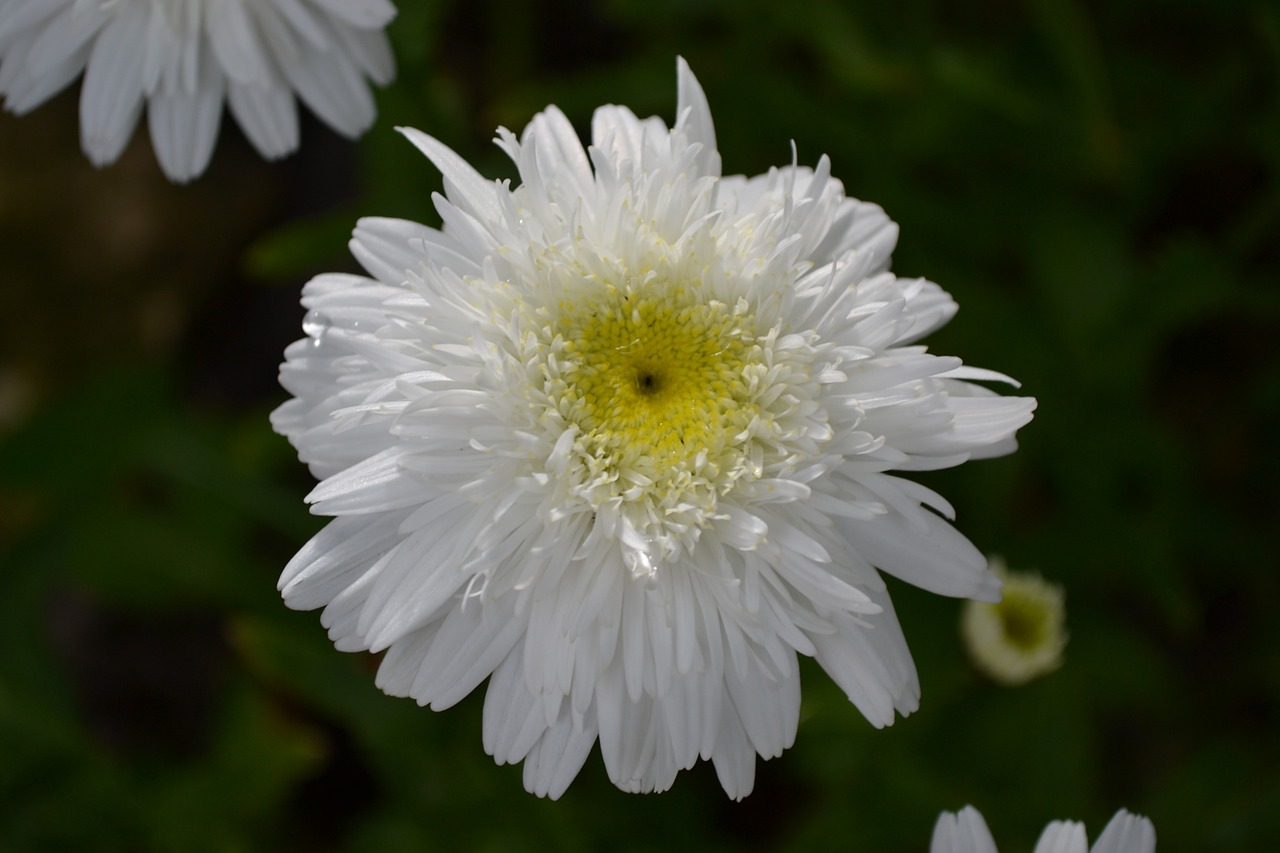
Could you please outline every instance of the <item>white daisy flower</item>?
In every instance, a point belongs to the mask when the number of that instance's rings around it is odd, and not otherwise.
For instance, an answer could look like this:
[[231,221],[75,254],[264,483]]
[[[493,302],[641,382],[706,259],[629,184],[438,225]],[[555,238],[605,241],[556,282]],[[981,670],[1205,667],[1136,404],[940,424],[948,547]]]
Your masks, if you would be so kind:
[[0,0],[0,93],[9,112],[24,114],[59,92],[84,72],[80,103],[81,143],[90,160],[99,167],[115,162],[129,142],[145,103],[152,142],[162,169],[171,180],[185,182],[203,173],[217,139],[224,98],[248,139],[268,159],[280,158],[298,148],[297,96],[325,122],[344,135],[355,138],[373,123],[375,107],[368,80],[384,85],[394,77],[394,60],[383,29],[397,11],[389,0]]
[[[1054,821],[1047,826],[1038,841],[1033,853],[1155,853],[1156,837],[1153,825],[1149,819],[1121,809],[1111,819],[1093,846],[1089,848],[1083,823],[1068,821]],[[940,815],[935,826],[929,853],[997,853],[995,842],[981,814],[971,806],[967,806],[957,813],[945,812]]]
[[1061,666],[1068,637],[1065,625],[1065,594],[1061,586],[1047,581],[1034,572],[1009,572],[1001,558],[992,557],[989,568],[1003,583],[1001,601],[993,603],[974,601],[966,602],[961,617],[961,636],[972,661],[981,672],[996,682],[1009,686],[1024,684]]
[[385,651],[376,682],[386,692],[445,709],[488,679],[483,744],[499,763],[524,761],[527,789],[556,798],[573,779],[598,737],[609,778],[626,791],[666,790],[680,769],[710,758],[728,795],[740,799],[753,788],[755,754],[773,758],[793,742],[800,707],[797,654],[814,656],[876,727],[917,708],[917,676],[878,569],[938,593],[995,600],[999,586],[981,554],[946,522],[952,508],[938,494],[889,472],[940,468],[1013,450],[1013,433],[1031,418],[1033,399],[1000,397],[968,380],[1005,379],[912,343],[952,317],[956,304],[931,281],[898,279],[886,270],[898,230],[878,206],[847,198],[824,156],[815,168],[785,167],[754,178],[723,177],[703,90],[681,60],[676,126],[611,105],[596,110],[588,150],[555,106],[536,116],[520,138],[501,128],[497,141],[518,166],[521,185],[486,180],[442,143],[413,129],[402,131],[444,175],[445,197],[435,197],[443,229],[384,219],[361,220],[349,245],[370,276],[320,275],[304,289],[307,337],[288,348],[280,381],[294,396],[271,419],[322,481],[309,497],[314,513],[336,517],[287,565],[279,585],[291,608],[318,608],[338,649]]

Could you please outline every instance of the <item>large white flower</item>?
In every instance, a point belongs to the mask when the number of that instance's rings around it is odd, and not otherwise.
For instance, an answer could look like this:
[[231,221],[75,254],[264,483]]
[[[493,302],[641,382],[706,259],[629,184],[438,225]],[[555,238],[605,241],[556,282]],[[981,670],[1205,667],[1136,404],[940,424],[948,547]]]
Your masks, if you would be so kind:
[[610,778],[626,791],[660,791],[700,758],[713,760],[725,791],[739,799],[753,788],[755,755],[774,757],[793,742],[799,709],[797,654],[814,656],[876,727],[917,707],[918,679],[878,568],[940,594],[996,599],[999,585],[981,554],[942,518],[953,513],[942,497],[889,471],[935,469],[1010,451],[1035,401],[998,396],[965,380],[1003,378],[911,343],[950,319],[957,306],[936,284],[887,272],[898,229],[877,206],[847,198],[824,157],[813,170],[792,165],[755,178],[721,177],[711,117],[699,83],[681,61],[676,127],[614,105],[597,109],[587,151],[556,107],[537,115],[520,138],[500,128],[498,142],[520,169],[520,186],[486,180],[443,144],[413,129],[403,132],[444,174],[446,197],[435,197],[443,229],[384,219],[361,220],[350,248],[372,276],[321,275],[304,288],[307,337],[289,346],[280,381],[294,396],[272,418],[321,482],[308,498],[315,513],[336,517],[286,567],[279,584],[291,608],[318,608],[338,649],[386,651],[377,676],[381,688],[442,710],[489,678],[483,729],[484,747],[499,763],[525,761],[525,786],[542,796],[562,794],[598,738]]
[[185,182],[204,172],[215,146],[224,100],[254,146],[267,158],[280,158],[298,147],[298,120],[295,93],[325,122],[344,135],[356,137],[371,125],[376,111],[366,78],[382,85],[394,77],[394,61],[383,28],[396,15],[391,0],[0,0],[0,93],[9,111],[22,115],[47,100],[84,72],[80,109],[82,147],[95,166],[113,163],[129,142],[145,103],[152,142],[161,167],[172,180]]
[[[1121,809],[1111,819],[1093,846],[1089,848],[1083,823],[1071,821],[1055,821],[1046,826],[1037,843],[1034,853],[1155,853],[1156,837],[1153,825],[1149,819]],[[929,853],[997,853],[995,842],[981,814],[971,806],[967,806],[958,813],[943,812],[936,822]]]

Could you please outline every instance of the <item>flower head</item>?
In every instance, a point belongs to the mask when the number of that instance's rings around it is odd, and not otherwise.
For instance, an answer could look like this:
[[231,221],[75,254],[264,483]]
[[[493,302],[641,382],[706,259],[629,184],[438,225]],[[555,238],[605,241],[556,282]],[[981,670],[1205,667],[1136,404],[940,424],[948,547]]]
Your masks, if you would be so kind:
[[362,219],[350,247],[371,276],[321,275],[304,288],[307,337],[288,348],[280,380],[295,396],[272,415],[321,482],[309,497],[315,513],[336,517],[285,569],[279,584],[290,607],[317,608],[339,649],[386,651],[377,678],[383,690],[441,710],[489,679],[482,730],[485,748],[500,763],[524,761],[527,788],[558,797],[598,739],[610,779],[628,791],[660,791],[700,758],[713,760],[726,792],[740,798],[753,787],[755,755],[774,757],[793,742],[799,710],[798,654],[814,656],[874,725],[883,726],[917,707],[917,675],[877,568],[939,593],[995,600],[999,588],[980,553],[943,519],[953,511],[940,495],[889,472],[943,467],[1012,450],[1014,431],[1030,419],[1034,400],[998,396],[968,380],[1003,379],[912,343],[951,317],[956,304],[930,281],[898,279],[886,270],[898,230],[877,206],[847,198],[824,157],[814,169],[788,166],[754,178],[722,177],[711,118],[701,87],[681,61],[676,126],[611,105],[596,110],[588,149],[554,106],[535,117],[520,138],[501,128],[497,142],[518,165],[519,186],[486,180],[443,144],[415,130],[403,132],[443,172],[442,229],[386,219]]
[[396,15],[391,0],[0,0],[0,93],[9,111],[22,115],[50,98],[84,72],[80,109],[82,147],[95,166],[114,163],[129,142],[145,103],[153,148],[164,172],[174,181],[185,182],[201,174],[210,160],[220,125],[224,98],[249,140],[266,158],[279,158],[298,148],[298,122],[295,93],[325,122],[344,135],[356,137],[371,125],[376,111],[366,78],[382,85],[394,77],[394,61],[382,28]]
[[[1149,819],[1120,809],[1111,819],[1093,846],[1089,849],[1083,823],[1068,821],[1055,821],[1046,826],[1037,843],[1034,853],[1139,853],[1154,853],[1156,842],[1154,827]],[[971,806],[967,806],[957,813],[945,812],[940,815],[935,826],[929,853],[997,853],[995,842],[981,814]]]
[[961,633],[968,652],[976,667],[995,682],[1011,686],[1023,684],[1059,668],[1067,641],[1065,625],[1065,595],[1061,586],[1047,582],[1038,574],[1026,572],[1009,572],[1000,558],[992,557],[990,567],[993,573],[1003,581],[1002,599],[994,603],[971,601],[966,603],[961,618]]

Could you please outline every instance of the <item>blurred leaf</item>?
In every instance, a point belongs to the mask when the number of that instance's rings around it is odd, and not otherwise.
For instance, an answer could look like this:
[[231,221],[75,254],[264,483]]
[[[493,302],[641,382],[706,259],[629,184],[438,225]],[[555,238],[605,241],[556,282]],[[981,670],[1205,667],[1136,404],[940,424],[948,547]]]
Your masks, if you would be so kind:
[[1045,313],[1059,323],[1064,342],[1073,349],[1073,369],[1088,372],[1102,361],[1094,355],[1117,333],[1127,313],[1134,309],[1135,271],[1116,224],[1084,211],[1058,210],[1054,216],[1040,221],[1031,237],[1030,257],[1032,281],[1047,302]]
[[293,287],[298,280],[316,272],[318,267],[334,262],[343,264],[345,257],[345,248],[356,222],[357,216],[346,210],[297,220],[280,227],[257,240],[245,255],[244,263],[247,276],[260,281],[286,283]]
[[109,373],[84,385],[80,393],[69,395],[27,422],[20,431],[0,442],[0,488],[36,489],[56,495],[58,500],[92,500],[96,488],[125,472],[143,442],[139,426],[153,421],[166,410],[165,388],[154,373],[121,371]]
[[159,850],[175,849],[220,851],[261,849],[261,838],[270,838],[271,821],[296,784],[317,766],[322,757],[323,744],[314,733],[282,716],[271,704],[244,689],[230,691],[217,737],[206,760],[144,782],[144,796],[152,811],[150,847]]

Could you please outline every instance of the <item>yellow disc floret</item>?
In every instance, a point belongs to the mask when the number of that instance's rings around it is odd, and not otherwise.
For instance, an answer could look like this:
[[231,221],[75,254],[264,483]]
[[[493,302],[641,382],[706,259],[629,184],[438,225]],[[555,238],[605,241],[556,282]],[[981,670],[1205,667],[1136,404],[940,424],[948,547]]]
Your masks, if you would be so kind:
[[[763,324],[746,297],[718,298],[727,289],[693,276],[665,275],[651,268],[641,275],[620,275],[620,284],[589,275],[561,288],[557,300],[534,309],[530,332],[519,338],[530,351],[520,359],[540,373],[533,411],[539,427],[549,432],[552,448],[535,480],[557,490],[559,512],[592,512],[594,530],[602,537],[623,542],[623,558],[634,573],[650,573],[694,547],[704,531],[730,517],[732,507],[755,494],[753,484],[792,470],[797,460],[814,458],[831,433],[817,399],[819,385],[811,368],[817,353],[810,335],[783,334],[776,323]],[[762,528],[738,537],[765,536]]]
[[746,368],[753,346],[745,304],[733,307],[714,300],[703,302],[689,300],[682,289],[664,289],[658,296],[606,285],[598,300],[586,305],[563,305],[559,329],[569,365],[565,373],[573,414],[589,452],[619,473],[640,474],[651,479],[686,465],[713,463],[750,419]]

